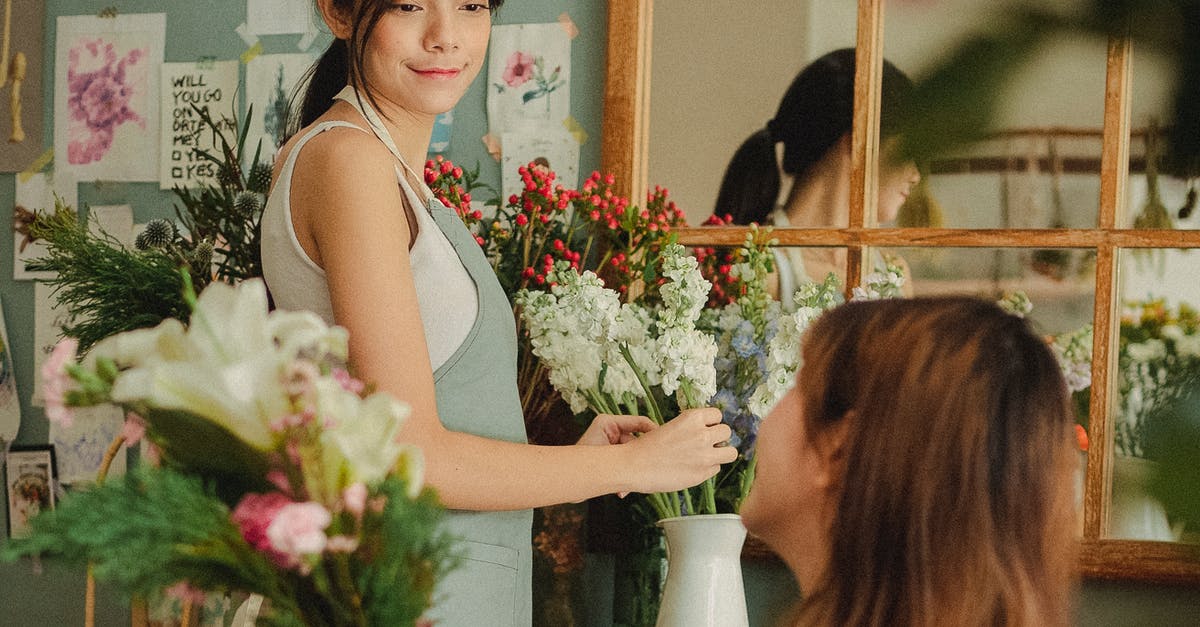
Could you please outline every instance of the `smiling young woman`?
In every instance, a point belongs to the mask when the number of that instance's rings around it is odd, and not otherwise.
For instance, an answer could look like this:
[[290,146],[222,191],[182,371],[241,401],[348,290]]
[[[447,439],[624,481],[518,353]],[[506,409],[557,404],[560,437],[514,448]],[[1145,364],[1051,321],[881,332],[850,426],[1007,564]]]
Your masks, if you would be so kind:
[[423,450],[427,480],[450,509],[449,529],[464,540],[465,563],[440,584],[431,618],[441,625],[530,625],[531,507],[575,501],[613,492],[675,490],[702,482],[737,454],[733,447],[716,447],[730,436],[716,409],[689,410],[660,428],[644,417],[599,415],[576,446],[528,446],[516,383],[516,333],[510,305],[482,251],[455,213],[440,203],[408,163],[424,163],[435,117],[454,107],[485,63],[492,13],[501,2],[353,0],[316,0],[317,7],[335,38],[308,78],[294,135],[279,152],[273,187],[261,222],[264,277],[279,308],[311,311],[349,331],[350,363],[356,375],[409,404],[413,410],[399,437]]

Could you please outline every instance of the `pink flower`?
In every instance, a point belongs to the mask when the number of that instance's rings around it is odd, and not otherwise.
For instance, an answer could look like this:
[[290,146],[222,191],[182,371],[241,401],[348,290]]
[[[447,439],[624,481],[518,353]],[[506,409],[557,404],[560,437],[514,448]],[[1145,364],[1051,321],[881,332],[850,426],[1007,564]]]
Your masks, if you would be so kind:
[[279,511],[293,502],[283,494],[275,492],[265,494],[246,493],[231,514],[232,521],[238,526],[242,536],[253,548],[266,554],[278,565],[289,568],[294,565],[293,561],[287,556],[274,550],[271,542],[267,535],[267,530]]
[[67,366],[74,361],[78,345],[78,340],[67,337],[58,342],[42,368],[42,388],[47,418],[52,422],[68,429],[73,423],[73,411],[66,404],[66,395],[73,384],[67,370]]
[[344,489],[342,496],[346,511],[357,517],[361,517],[365,509],[368,492],[366,486],[361,482],[357,482]]
[[288,365],[284,377],[284,387],[288,394],[294,398],[308,395],[313,391],[315,382],[320,377],[320,373],[315,364],[306,360],[298,360]]
[[517,87],[528,81],[531,77],[534,69],[534,58],[531,54],[520,51],[514,51],[508,60],[506,68],[503,74],[503,80],[511,87]]
[[128,412],[122,430],[121,434],[125,441],[125,446],[132,446],[138,442],[144,437],[146,425],[144,420],[140,416],[133,412]]
[[314,502],[288,503],[278,510],[266,530],[266,534],[274,550],[290,557],[298,563],[300,556],[319,554],[325,549],[328,539],[324,532],[331,522],[332,516],[324,506]]
[[332,370],[332,375],[336,381],[340,384],[342,388],[355,394],[361,394],[365,386],[363,382],[354,378],[344,369],[337,368]]

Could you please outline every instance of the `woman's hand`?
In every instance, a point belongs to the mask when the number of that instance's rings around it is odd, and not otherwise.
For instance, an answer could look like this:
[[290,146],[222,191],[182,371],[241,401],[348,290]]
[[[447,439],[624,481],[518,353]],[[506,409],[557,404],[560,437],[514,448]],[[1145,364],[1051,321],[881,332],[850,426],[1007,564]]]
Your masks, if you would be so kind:
[[578,441],[578,445],[594,445],[623,444],[636,439],[637,435],[654,430],[658,425],[648,418],[643,416],[599,414],[591,423],[588,428]]
[[630,466],[630,486],[632,490],[647,493],[664,492],[690,488],[715,475],[723,464],[735,461],[738,453],[736,448],[728,446],[731,430],[728,425],[721,423],[722,412],[714,408],[703,408],[684,411],[661,427],[645,433],[622,448],[630,451],[632,459]]

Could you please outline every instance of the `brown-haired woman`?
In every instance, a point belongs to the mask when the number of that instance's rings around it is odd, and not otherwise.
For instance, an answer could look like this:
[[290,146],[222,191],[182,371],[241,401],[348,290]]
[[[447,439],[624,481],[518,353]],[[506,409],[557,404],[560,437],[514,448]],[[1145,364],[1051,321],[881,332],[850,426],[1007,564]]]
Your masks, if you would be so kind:
[[1021,320],[989,302],[965,297],[850,302],[825,314],[807,331],[798,381],[764,421],[758,443],[758,475],[742,511],[746,527],[774,549],[794,573],[804,596],[793,622],[805,625],[1065,625],[1070,621],[1074,579],[1073,434],[1068,395],[1057,362],[1044,342]]

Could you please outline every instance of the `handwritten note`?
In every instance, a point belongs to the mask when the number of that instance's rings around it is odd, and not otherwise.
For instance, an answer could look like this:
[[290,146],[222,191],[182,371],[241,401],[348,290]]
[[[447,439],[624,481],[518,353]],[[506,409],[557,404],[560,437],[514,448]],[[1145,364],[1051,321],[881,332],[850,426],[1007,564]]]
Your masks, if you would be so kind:
[[238,82],[238,61],[221,61],[208,63],[169,63],[163,65],[162,86],[162,159],[160,163],[160,188],[169,190],[176,185],[192,187],[211,181],[217,175],[215,164],[199,155],[197,150],[212,151],[220,148],[214,132],[203,123],[200,111],[204,111],[220,126],[228,141],[233,142],[235,132],[232,121],[226,119],[233,115]]

